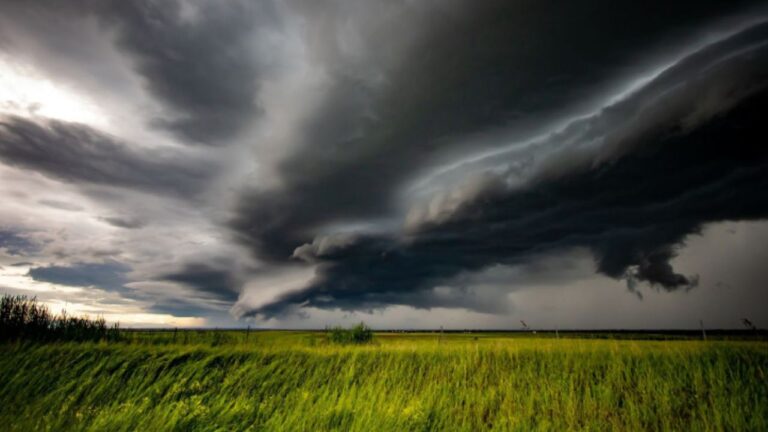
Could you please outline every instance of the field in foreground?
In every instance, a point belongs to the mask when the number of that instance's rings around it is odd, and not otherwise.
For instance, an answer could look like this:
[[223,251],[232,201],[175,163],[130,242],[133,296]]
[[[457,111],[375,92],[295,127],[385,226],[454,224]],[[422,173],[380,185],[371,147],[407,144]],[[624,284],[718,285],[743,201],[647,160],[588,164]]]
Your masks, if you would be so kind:
[[160,335],[137,333],[130,342],[106,343],[0,344],[0,430],[147,430],[282,430],[289,431],[348,430],[372,431],[441,430],[768,430],[768,343],[755,341],[672,341],[534,338],[499,334],[378,334],[374,343],[366,346],[337,346],[327,344],[322,333],[290,332],[256,332],[203,337],[190,331]]

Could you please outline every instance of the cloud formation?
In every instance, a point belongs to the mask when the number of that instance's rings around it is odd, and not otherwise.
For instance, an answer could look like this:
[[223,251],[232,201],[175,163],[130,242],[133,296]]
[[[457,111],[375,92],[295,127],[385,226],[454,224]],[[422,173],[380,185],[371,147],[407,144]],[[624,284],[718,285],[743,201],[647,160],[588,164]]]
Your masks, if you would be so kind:
[[[752,220],[756,232],[768,215],[763,117],[768,99],[768,6],[759,0],[622,3],[600,0],[562,4],[534,1],[286,0],[158,0],[118,1],[77,0],[70,2],[4,2],[0,7],[0,234],[0,285],[16,292],[59,292],[64,303],[82,299],[84,309],[108,300],[115,310],[139,310],[166,324],[168,317],[201,317],[231,326],[241,316],[273,324],[304,316],[310,322],[357,313],[409,315],[417,308],[427,321],[455,309],[465,317],[502,316],[524,310],[512,296],[551,289],[576,301],[591,283],[625,292],[694,296],[716,284],[699,248],[692,256],[688,246],[701,233],[723,237],[719,225]],[[756,283],[742,291],[761,300]]]
[[51,120],[32,120],[14,116],[0,117],[0,159],[10,165],[22,167],[66,182],[113,186],[182,197],[191,197],[203,188],[208,174],[202,161],[184,157],[180,153],[172,151],[154,151],[152,155],[147,155],[113,138],[85,125]]
[[107,290],[115,291],[124,290],[124,285],[128,280],[125,274],[131,269],[127,266],[116,262],[106,262],[104,263],[80,263],[70,266],[57,266],[35,267],[29,270],[29,275],[36,281],[48,282],[67,286],[90,287],[95,287]]
[[[276,165],[280,186],[245,193],[232,225],[262,258],[276,260],[288,258],[297,244],[307,242],[326,225],[339,221],[375,219],[394,212],[401,189],[429,165],[491,147],[480,134],[502,128],[517,129],[521,135],[551,119],[559,106],[583,104],[607,89],[606,81],[637,66],[639,50],[671,50],[680,43],[680,33],[726,13],[721,4],[709,3],[667,5],[669,14],[649,14],[646,6],[623,6],[601,1],[565,6],[534,2],[515,3],[491,1],[479,5],[473,2],[429,3],[425,10],[411,4],[396,13],[370,8],[382,18],[341,10],[340,16],[312,16],[320,30],[314,33],[320,71],[328,75],[323,100],[307,120],[294,126],[301,130],[294,150]],[[349,35],[335,30],[346,18],[368,23],[368,30],[352,29]],[[408,37],[391,37],[391,28],[400,28]],[[696,11],[685,20],[679,19],[683,12]],[[406,26],[400,22],[407,13]]]
[[[325,239],[297,248],[294,256],[319,264],[315,278],[308,287],[252,312],[271,316],[291,305],[350,309],[401,304],[422,307],[443,306],[439,297],[427,293],[463,271],[476,271],[495,264],[520,265],[539,253],[587,246],[595,256],[598,271],[610,277],[648,282],[669,290],[696,285],[697,278],[675,273],[669,262],[684,239],[708,222],[766,217],[766,152],[761,144],[765,136],[761,116],[765,110],[768,79],[768,26],[759,25],[680,61],[634,95],[598,113],[565,129],[562,136],[551,137],[555,144],[544,142],[528,181],[512,186],[518,175],[484,173],[485,178],[410,213],[408,235],[370,236],[337,248],[320,248]],[[552,151],[558,142],[577,143]]]
[[22,256],[27,253],[32,252],[38,249],[37,245],[28,239],[20,233],[9,230],[4,230],[0,229],[0,249],[3,249],[7,254],[15,256]]
[[189,142],[221,146],[256,119],[259,109],[256,104],[261,68],[267,67],[258,50],[267,48],[258,44],[260,37],[277,18],[269,2],[259,1],[235,1],[223,7],[212,1],[190,2],[173,0],[160,2],[152,1],[126,2],[94,2],[92,8],[109,28],[115,32],[117,46],[127,53],[151,93],[171,110],[168,118],[156,118],[157,125],[167,128]]
[[222,301],[233,302],[237,300],[238,296],[238,288],[241,284],[233,274],[227,269],[217,268],[211,265],[197,263],[185,264],[183,269],[173,273],[163,275],[159,278],[163,280],[182,283],[194,287],[197,292]]

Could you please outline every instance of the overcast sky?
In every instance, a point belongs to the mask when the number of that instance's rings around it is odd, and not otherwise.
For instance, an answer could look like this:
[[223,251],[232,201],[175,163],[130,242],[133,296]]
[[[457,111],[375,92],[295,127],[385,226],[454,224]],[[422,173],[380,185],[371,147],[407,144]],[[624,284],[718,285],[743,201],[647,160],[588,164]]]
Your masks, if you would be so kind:
[[739,328],[743,317],[768,327],[768,132],[768,3],[764,1],[578,1],[505,0],[49,1],[0,1],[0,292],[36,296],[56,310],[102,316],[125,326],[242,326],[312,328],[363,321],[377,328],[520,328],[522,319],[535,328],[697,328],[701,319],[708,327]]

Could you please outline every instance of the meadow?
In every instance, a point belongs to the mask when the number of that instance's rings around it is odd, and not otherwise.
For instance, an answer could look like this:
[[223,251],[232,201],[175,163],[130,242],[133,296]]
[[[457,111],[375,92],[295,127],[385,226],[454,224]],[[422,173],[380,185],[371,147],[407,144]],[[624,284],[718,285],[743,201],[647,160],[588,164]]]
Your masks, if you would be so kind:
[[25,430],[161,431],[165,430],[386,431],[436,430],[459,431],[500,430],[768,430],[768,344],[763,340],[694,340],[680,336],[672,340],[639,340],[630,336],[593,338],[577,334],[568,335],[505,333],[377,333],[371,343],[341,345],[332,343],[325,332],[285,331],[184,331],[151,332],[124,331],[119,342],[5,342],[0,345],[0,430]]

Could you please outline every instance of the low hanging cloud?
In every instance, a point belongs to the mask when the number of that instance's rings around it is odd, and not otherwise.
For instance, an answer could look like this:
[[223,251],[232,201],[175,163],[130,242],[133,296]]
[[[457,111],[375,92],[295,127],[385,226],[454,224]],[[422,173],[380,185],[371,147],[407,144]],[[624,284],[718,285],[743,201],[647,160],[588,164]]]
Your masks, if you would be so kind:
[[215,299],[232,303],[236,301],[238,297],[238,287],[242,284],[230,269],[222,268],[207,264],[195,263],[191,263],[186,265],[181,269],[172,273],[162,275],[157,279],[168,281],[181,283],[193,287],[196,292]]
[[117,262],[106,262],[104,263],[78,263],[68,266],[61,266],[55,265],[40,267],[34,267],[29,270],[29,276],[36,281],[47,282],[65,286],[92,287],[110,291],[125,291],[124,285],[129,281],[126,274],[130,271],[130,267]]
[[762,116],[768,107],[768,26],[759,25],[679,62],[634,96],[586,121],[592,126],[588,143],[582,157],[565,165],[550,163],[561,154],[543,152],[527,183],[508,187],[504,174],[486,174],[488,179],[453,196],[454,200],[444,199],[411,217],[407,235],[367,236],[334,248],[320,248],[324,240],[296,249],[295,256],[317,265],[315,278],[307,287],[254,310],[250,313],[272,318],[295,306],[350,309],[407,305],[430,308],[442,305],[439,298],[428,294],[463,271],[478,271],[493,264],[519,265],[542,253],[585,247],[593,252],[598,272],[614,278],[646,282],[669,290],[696,285],[697,278],[676,273],[670,263],[678,246],[705,223],[736,219],[758,219],[768,216],[766,171],[768,162]]

